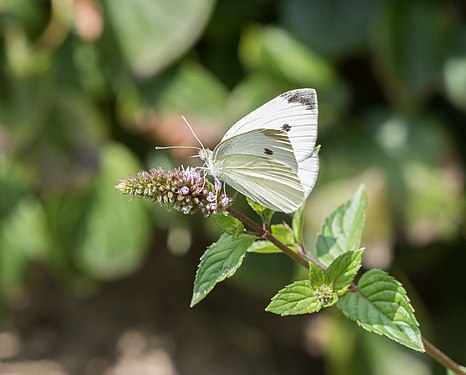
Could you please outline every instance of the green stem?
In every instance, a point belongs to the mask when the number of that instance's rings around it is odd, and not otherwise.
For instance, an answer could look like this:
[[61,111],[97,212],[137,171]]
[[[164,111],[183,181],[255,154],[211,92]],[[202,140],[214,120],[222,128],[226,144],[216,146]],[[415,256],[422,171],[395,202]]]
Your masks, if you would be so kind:
[[[229,207],[228,211],[231,215],[239,220],[253,229],[258,237],[265,238],[279,248],[286,255],[307,269],[309,268],[309,260],[323,269],[327,267],[318,260],[318,259],[305,252],[301,254],[293,251],[287,246],[280,241],[269,232],[268,229],[263,227],[247,216]],[[434,345],[425,338],[423,336],[422,339],[425,349],[427,355],[446,368],[459,375],[466,375],[466,370],[454,361]],[[353,292],[358,293],[357,288],[354,283],[352,286]]]

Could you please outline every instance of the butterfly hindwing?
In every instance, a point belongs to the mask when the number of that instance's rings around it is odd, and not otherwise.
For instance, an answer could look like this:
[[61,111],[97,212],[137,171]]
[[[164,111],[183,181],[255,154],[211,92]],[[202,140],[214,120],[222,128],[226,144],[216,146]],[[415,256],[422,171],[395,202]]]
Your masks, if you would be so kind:
[[220,179],[244,195],[250,198],[263,206],[278,211],[290,213],[296,211],[304,201],[305,197],[302,186],[296,173],[287,166],[279,162],[269,159],[252,155],[239,154],[223,155],[219,160],[222,164],[222,175]]
[[214,159],[219,159],[224,155],[249,155],[274,160],[287,166],[297,174],[298,166],[289,138],[285,132],[281,130],[265,129],[255,129],[247,132],[235,135],[221,142],[214,150]]

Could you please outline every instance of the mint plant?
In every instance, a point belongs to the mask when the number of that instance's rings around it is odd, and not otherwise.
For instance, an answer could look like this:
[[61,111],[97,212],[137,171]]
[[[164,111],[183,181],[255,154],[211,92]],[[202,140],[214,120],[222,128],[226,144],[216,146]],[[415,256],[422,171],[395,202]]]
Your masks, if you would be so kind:
[[218,283],[234,275],[249,252],[270,253],[282,252],[307,269],[309,274],[306,279],[296,281],[277,292],[268,305],[266,311],[283,316],[316,313],[320,310],[334,306],[365,330],[384,336],[415,351],[424,352],[445,367],[449,373],[466,375],[466,369],[455,362],[422,336],[414,311],[407,294],[401,283],[381,269],[371,269],[362,273],[356,283],[357,275],[361,268],[364,250],[360,243],[364,225],[367,200],[364,186],[360,187],[351,199],[340,206],[326,218],[317,236],[316,248],[313,253],[304,248],[302,238],[303,208],[294,213],[291,227],[285,224],[270,224],[274,212],[248,199],[249,206],[260,216],[258,222],[232,208],[233,198],[219,193],[218,189],[194,169],[188,168],[165,172],[160,169],[144,172],[121,182],[116,187],[122,194],[149,199],[186,214],[200,213],[212,217],[218,227],[224,232],[218,240],[207,248],[201,258],[196,274],[191,302],[192,307],[204,299]]

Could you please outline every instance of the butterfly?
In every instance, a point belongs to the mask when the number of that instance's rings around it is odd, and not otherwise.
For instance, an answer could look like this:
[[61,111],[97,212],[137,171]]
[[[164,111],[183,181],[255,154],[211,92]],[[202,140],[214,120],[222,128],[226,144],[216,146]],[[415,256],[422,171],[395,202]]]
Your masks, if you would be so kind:
[[[316,148],[318,108],[316,90],[308,88],[304,88],[286,92],[267,102],[238,121],[228,130],[218,145],[212,150],[205,148],[193,132],[202,147],[198,151],[199,158],[204,161],[204,169],[218,182],[224,182],[245,196],[265,207],[277,211],[288,213],[294,212],[303,205],[315,185],[319,171],[318,146]],[[156,147],[161,150],[167,147]]]
[[230,128],[216,147],[212,150],[205,148],[199,149],[199,158],[205,162],[206,171],[216,179],[229,185],[242,194],[263,206],[279,212],[292,213],[303,205],[316,183],[319,169],[319,161],[316,148],[318,107],[315,89],[305,88],[286,92],[264,104],[241,119]]

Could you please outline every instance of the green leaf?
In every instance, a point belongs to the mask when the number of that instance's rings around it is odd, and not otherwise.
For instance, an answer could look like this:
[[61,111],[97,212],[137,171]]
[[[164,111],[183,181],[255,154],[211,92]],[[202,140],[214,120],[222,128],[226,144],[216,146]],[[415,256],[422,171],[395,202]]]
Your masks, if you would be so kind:
[[382,16],[378,19],[376,31],[371,39],[372,55],[375,59],[374,64],[378,77],[382,78],[381,82],[387,92],[393,90],[392,99],[398,102],[408,99],[416,101],[429,94],[433,83],[438,79],[438,72],[443,56],[445,43],[452,43],[447,37],[445,25],[445,20],[448,16],[444,8],[440,6],[438,2],[431,2],[395,0],[387,3]]
[[350,56],[364,49],[371,28],[378,16],[379,9],[383,6],[384,1],[374,1],[354,0],[350,1],[340,0],[327,1],[323,0],[289,0],[280,3],[281,7],[280,15],[283,26],[313,51],[321,55],[330,56],[338,60],[345,56]]
[[298,245],[302,246],[303,244],[303,233],[302,235],[304,210],[305,205],[304,204],[294,213],[292,221],[292,228],[294,236],[295,241]]
[[219,240],[208,247],[201,258],[195,278],[193,294],[191,302],[191,308],[201,301],[214,287],[218,283],[232,276],[241,265],[244,257],[248,248],[253,244],[255,237],[247,234],[232,235],[227,233],[223,233]]
[[337,74],[331,63],[302,44],[284,29],[272,26],[267,26],[261,27],[255,26],[247,29],[242,36],[240,46],[240,57],[246,66],[257,70],[264,71],[293,84],[304,86],[311,86],[317,88],[321,88],[330,86],[335,82]]
[[198,38],[209,18],[214,4],[214,0],[154,0],[150,1],[140,0],[127,1],[123,0],[106,0],[105,5],[109,20],[112,25],[123,55],[133,72],[142,76],[149,76],[155,74],[175,60],[189,49]]
[[248,252],[259,253],[281,253],[282,251],[268,240],[256,240],[251,246],[248,250]]
[[270,222],[272,217],[275,212],[275,211],[272,210],[264,207],[252,200],[246,197],[247,202],[252,209],[262,218],[264,224],[269,225]]
[[[193,117],[201,120],[224,123],[225,104],[228,92],[226,88],[215,75],[201,65],[193,62],[185,62],[179,66],[171,80],[165,85],[156,102],[156,108],[161,112],[165,114],[183,114],[189,118]],[[204,95],[198,95],[201,91]]]
[[367,204],[367,200],[364,186],[361,186],[357,191],[351,200],[348,201],[336,209],[325,221],[322,226],[317,238],[316,248],[318,257],[321,262],[327,265],[329,264],[340,255],[346,251],[359,248],[365,217],[365,211]]
[[362,256],[365,249],[358,249],[360,250],[349,251],[344,253],[335,259],[330,265],[326,271],[326,274],[329,280],[333,285],[334,290],[336,291],[339,296],[343,295],[351,284],[362,264]]
[[424,348],[420,331],[418,327],[418,323],[414,315],[414,310],[410,304],[409,299],[405,290],[399,282],[382,270],[373,269],[363,274],[358,283],[358,293],[350,292],[341,297],[337,305],[344,315],[358,323],[362,328],[380,335],[384,335],[397,342],[412,349],[419,351],[424,352]]
[[294,242],[294,235],[292,229],[288,226],[284,224],[273,224],[275,225],[271,225],[271,234],[275,237],[281,242],[287,245],[295,243]]
[[241,234],[244,230],[244,227],[242,223],[237,219],[231,216],[227,216],[222,214],[212,215],[211,217],[214,222],[222,231],[233,235],[237,234]]
[[283,316],[305,314],[315,312],[321,310],[322,304],[314,297],[315,289],[311,287],[309,280],[301,280],[287,286],[278,292],[272,299],[270,303],[266,308],[266,311],[281,315]]
[[82,231],[77,241],[76,258],[78,265],[89,274],[99,278],[110,279],[125,275],[133,271],[142,264],[152,233],[150,216],[144,201],[135,199],[129,203],[127,199],[123,198],[114,187],[115,182],[123,175],[132,171],[138,170],[139,166],[135,158],[124,146],[117,144],[110,144],[102,148],[99,172],[95,179],[95,184],[90,206],[86,212]]
[[317,289],[323,285],[329,284],[329,281],[325,272],[325,271],[316,265],[310,262],[309,265],[309,278],[310,284],[312,288]]

